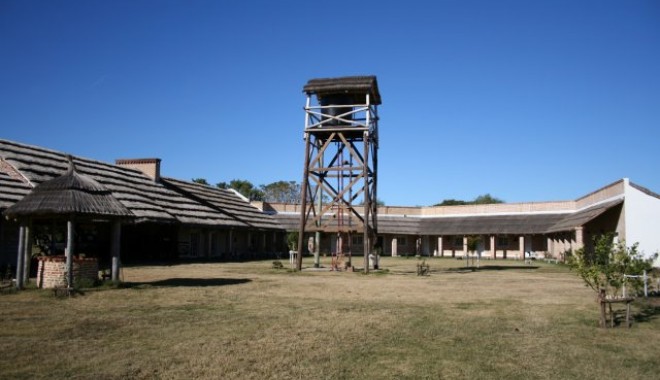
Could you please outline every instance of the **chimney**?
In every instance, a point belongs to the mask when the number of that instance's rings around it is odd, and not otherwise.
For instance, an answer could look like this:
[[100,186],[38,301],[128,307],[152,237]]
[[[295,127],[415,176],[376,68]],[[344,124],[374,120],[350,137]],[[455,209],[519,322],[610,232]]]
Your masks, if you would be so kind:
[[157,158],[141,158],[139,159],[116,159],[115,164],[119,166],[129,168],[136,169],[142,172],[153,179],[157,183],[160,179],[160,167],[161,159]]

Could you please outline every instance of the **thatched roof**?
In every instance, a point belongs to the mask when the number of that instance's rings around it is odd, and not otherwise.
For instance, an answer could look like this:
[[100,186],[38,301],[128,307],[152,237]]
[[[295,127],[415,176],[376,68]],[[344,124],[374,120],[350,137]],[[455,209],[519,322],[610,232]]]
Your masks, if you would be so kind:
[[21,199],[29,193],[32,188],[29,184],[22,180],[14,177],[0,170],[0,192],[0,211],[6,209]]
[[566,217],[567,214],[511,214],[507,215],[479,215],[426,218],[422,219],[420,231],[421,234],[471,235],[490,234],[541,234],[547,232],[549,228],[559,221]]
[[5,215],[11,217],[22,217],[65,215],[76,215],[114,217],[133,217],[132,213],[112,195],[110,191],[93,179],[76,171],[73,158],[69,156],[69,169],[62,175],[41,183],[21,199],[4,211]]
[[343,94],[356,95],[356,103],[360,104],[364,99],[364,95],[369,94],[371,103],[377,105],[381,104],[381,98],[378,87],[376,76],[351,76],[347,77],[329,78],[310,79],[302,90],[308,94],[316,94],[319,99],[329,95]]
[[[623,199],[616,199],[587,208],[583,210],[547,213],[518,213],[491,215],[488,214],[422,217],[414,215],[388,215],[378,214],[378,234],[409,235],[487,235],[494,234],[498,235],[515,234],[545,234],[572,230],[589,222],[603,213],[616,207],[623,203]],[[289,231],[296,231],[299,227],[300,215],[296,213],[275,213],[274,218]]]
[[[138,170],[74,156],[77,172],[93,179],[110,191],[112,195],[135,215],[135,222],[149,221],[163,223],[180,223],[204,226],[222,226],[242,228],[247,227],[246,223],[230,217],[211,205],[184,195],[151,178]],[[22,185],[13,180],[14,188],[4,188],[0,189],[5,204],[9,203],[27,187],[29,188],[59,176],[69,167],[64,153],[40,147],[28,145],[0,139],[0,158],[23,176],[29,183]],[[235,194],[233,199],[238,206],[251,211],[258,210]],[[266,225],[273,219],[266,215],[261,215],[267,220]],[[0,180],[11,181],[5,176],[0,176]],[[275,223],[272,227],[279,229]],[[12,192],[6,195],[8,189]]]
[[610,209],[623,203],[625,201],[621,198],[598,204],[568,215],[563,218],[549,228],[545,231],[549,233],[570,230],[583,225],[594,219]]
[[219,188],[201,184],[183,181],[172,178],[161,178],[161,181],[166,187],[179,193],[217,211],[226,222],[226,224],[231,225],[241,224],[242,226],[260,229],[283,229],[274,218],[262,212],[237,195],[233,190]]

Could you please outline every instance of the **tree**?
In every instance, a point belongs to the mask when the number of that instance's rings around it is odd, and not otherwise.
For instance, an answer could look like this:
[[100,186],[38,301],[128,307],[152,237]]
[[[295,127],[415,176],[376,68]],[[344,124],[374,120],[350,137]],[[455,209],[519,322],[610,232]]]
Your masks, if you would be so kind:
[[209,184],[205,178],[194,178],[193,177],[192,182],[205,185],[209,185]]
[[474,200],[470,201],[466,201],[453,199],[446,199],[441,202],[434,205],[435,206],[451,206],[460,205],[483,204],[491,204],[504,203],[504,201],[498,198],[492,196],[488,193],[481,195],[477,196]]
[[571,253],[568,258],[568,264],[583,280],[587,286],[594,290],[599,295],[603,294],[611,296],[620,296],[619,292],[624,283],[638,291],[644,285],[640,279],[632,278],[626,278],[625,275],[638,275],[645,271],[650,271],[658,255],[657,253],[646,260],[638,250],[637,242],[628,248],[624,241],[614,243],[614,234],[610,233],[594,237],[594,245],[592,249],[581,248]]
[[448,206],[461,205],[465,205],[469,203],[467,202],[462,200],[450,199],[445,199],[440,203],[433,205],[436,206]]
[[652,270],[653,261],[658,257],[657,253],[650,258],[646,259],[637,251],[637,242],[628,248],[623,241],[614,243],[614,234],[610,233],[594,237],[594,244],[593,249],[580,248],[568,256],[568,264],[583,280],[585,284],[596,292],[600,310],[600,327],[606,327],[606,299],[613,297],[618,297],[620,289],[624,284],[631,287],[635,292],[639,292],[644,283],[638,278],[630,278],[625,275],[639,275],[643,272]]
[[501,199],[493,197],[488,193],[482,195],[480,195],[475,198],[471,203],[472,204],[492,204],[505,203]]
[[263,200],[268,202],[272,202],[296,204],[301,202],[301,185],[294,181],[278,181],[265,185],[261,185],[261,191],[264,195]]
[[291,231],[287,233],[287,244],[290,250],[297,250],[299,235],[298,231]]
[[240,193],[251,201],[258,201],[263,200],[264,195],[262,191],[256,188],[251,182],[247,180],[233,179],[228,184],[225,182],[220,182],[215,185],[219,188],[229,189],[233,189]]

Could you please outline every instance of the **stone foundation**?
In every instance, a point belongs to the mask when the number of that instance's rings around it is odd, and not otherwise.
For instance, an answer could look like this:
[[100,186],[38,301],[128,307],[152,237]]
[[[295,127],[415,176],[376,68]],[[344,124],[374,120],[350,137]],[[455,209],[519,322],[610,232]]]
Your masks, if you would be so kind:
[[[66,287],[66,256],[43,256],[38,258],[37,286],[40,288],[47,288]],[[85,258],[73,257],[73,272],[74,284],[80,280],[87,280],[90,282],[94,282],[98,280],[98,276],[99,268],[97,258]]]

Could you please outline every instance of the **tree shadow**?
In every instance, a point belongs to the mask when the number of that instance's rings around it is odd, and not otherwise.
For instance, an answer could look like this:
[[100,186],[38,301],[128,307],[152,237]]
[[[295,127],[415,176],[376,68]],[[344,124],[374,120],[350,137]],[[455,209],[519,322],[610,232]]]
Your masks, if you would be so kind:
[[127,288],[156,287],[211,287],[218,286],[237,285],[251,282],[253,280],[247,279],[212,278],[172,278],[149,282],[128,282],[122,283],[122,287]]
[[660,299],[654,297],[643,303],[640,307],[640,311],[632,316],[635,323],[645,322],[649,322],[656,319],[660,316]]

